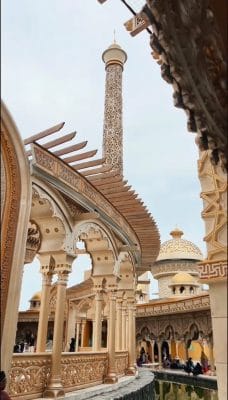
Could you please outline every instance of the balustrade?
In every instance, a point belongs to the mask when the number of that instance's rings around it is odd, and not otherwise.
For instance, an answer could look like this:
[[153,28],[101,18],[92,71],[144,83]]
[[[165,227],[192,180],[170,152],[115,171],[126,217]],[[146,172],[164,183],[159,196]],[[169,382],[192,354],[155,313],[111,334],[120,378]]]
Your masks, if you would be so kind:
[[[51,370],[51,363],[52,353],[22,353],[15,356],[14,354],[9,375],[9,393],[12,398],[20,400],[30,399],[34,399],[41,397],[47,386]],[[62,353],[61,360],[61,381],[65,392],[71,392],[86,387],[103,383],[104,378],[107,374],[108,368],[108,351],[88,354],[82,353]],[[126,372],[128,364],[128,351],[115,352],[115,362],[116,372],[118,376],[124,376]]]

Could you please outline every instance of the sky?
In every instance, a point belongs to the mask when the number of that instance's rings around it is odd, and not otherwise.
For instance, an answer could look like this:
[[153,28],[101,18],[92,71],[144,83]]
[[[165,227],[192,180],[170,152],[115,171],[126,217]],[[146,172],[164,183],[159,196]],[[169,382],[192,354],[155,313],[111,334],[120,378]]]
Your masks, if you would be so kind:
[[[157,223],[162,242],[171,239],[169,233],[176,225],[184,231],[184,238],[194,242],[205,255],[204,226],[201,217],[202,205],[197,169],[198,152],[194,134],[187,131],[187,118],[183,110],[175,108],[173,104],[173,88],[161,78],[160,67],[152,57],[149,42],[149,34],[145,31],[133,38],[122,24],[133,16],[120,0],[108,0],[102,5],[96,0],[40,0],[36,2],[29,0],[2,0],[2,98],[11,113],[23,139],[65,120],[65,126],[61,132],[68,133],[77,130],[77,142],[88,140],[86,151],[98,149],[97,159],[101,157],[103,127],[105,78],[105,69],[101,57],[102,53],[113,41],[114,29],[117,43],[125,50],[128,56],[123,75],[123,120],[124,142],[124,177],[143,200]],[[41,290],[41,277],[39,273],[39,264],[36,260],[32,265],[25,265],[24,272],[20,309],[28,309],[28,300],[35,292]],[[90,263],[87,256],[82,256],[76,260],[68,285],[72,285],[83,280],[83,271]],[[151,291],[157,292],[156,282],[152,279]]]

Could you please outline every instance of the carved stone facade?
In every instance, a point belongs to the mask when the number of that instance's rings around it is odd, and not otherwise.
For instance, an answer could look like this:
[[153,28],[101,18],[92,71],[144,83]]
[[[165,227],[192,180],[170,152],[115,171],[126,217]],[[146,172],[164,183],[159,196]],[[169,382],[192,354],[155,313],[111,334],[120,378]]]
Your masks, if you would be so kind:
[[226,36],[222,30],[226,29],[221,22],[221,13],[226,13],[226,8],[222,2],[213,2],[206,0],[200,2],[193,0],[186,2],[179,0],[159,1],[147,0],[147,7],[143,7],[151,23],[153,31],[150,41],[153,56],[161,66],[161,74],[164,80],[173,85],[174,92],[173,97],[175,106],[184,109],[188,117],[187,130],[199,133],[198,142],[200,150],[209,150],[210,157],[216,165],[219,161],[223,168],[227,168],[227,128],[226,105],[226,53],[225,46]]
[[106,75],[105,98],[104,120],[103,133],[103,157],[105,157],[105,164],[111,165],[113,170],[117,171],[122,177],[123,173],[123,138],[122,115],[122,77],[123,65],[127,57],[125,52],[120,47],[120,46],[114,43],[103,54],[103,59],[106,64]]
[[202,279],[210,281],[210,279],[221,278],[225,278],[227,275],[227,177],[220,167],[212,165],[210,161],[208,152],[205,151],[200,154],[200,158],[198,162],[198,172],[202,190],[201,195],[203,202],[203,206],[202,217],[205,221],[206,235],[204,239],[207,245],[207,259],[202,262],[200,269]]
[[180,340],[181,338],[188,337],[190,334],[191,327],[193,324],[197,326],[199,332],[201,332],[203,337],[211,336],[212,330],[210,310],[200,311],[180,313],[181,314],[169,314],[168,320],[166,315],[158,315],[145,318],[145,317],[136,318],[136,335],[140,335],[143,336],[143,331],[146,327],[148,330],[148,334],[151,339],[169,339],[169,337],[166,337],[167,327],[172,327],[176,340]]

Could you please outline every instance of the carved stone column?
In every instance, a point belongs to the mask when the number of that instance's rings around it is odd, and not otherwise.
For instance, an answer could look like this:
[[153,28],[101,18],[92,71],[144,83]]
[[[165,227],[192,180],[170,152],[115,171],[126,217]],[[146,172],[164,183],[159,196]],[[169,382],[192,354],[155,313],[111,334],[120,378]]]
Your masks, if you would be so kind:
[[205,223],[205,235],[204,239],[207,245],[207,259],[200,263],[200,273],[201,283],[205,283],[209,285],[209,291],[212,321],[214,345],[214,350],[218,388],[218,397],[222,399],[227,397],[227,352],[224,351],[227,345],[227,174],[222,170],[220,165],[212,165],[209,151],[204,151],[200,153],[200,158],[198,162],[198,174],[202,190],[201,195],[203,202],[203,208],[202,217]]
[[179,358],[179,342],[180,344],[179,340],[175,340],[176,352],[176,358]]
[[76,315],[76,310],[72,304],[69,304],[68,314],[67,329],[67,335],[66,347],[65,351],[69,351],[69,347],[71,342],[71,338],[75,338],[75,333]]
[[128,307],[128,339],[127,346],[129,355],[128,362],[129,362],[127,371],[127,375],[135,375],[136,370],[135,365],[136,361],[135,348],[136,350],[135,320],[135,300],[133,297],[128,300],[127,309]]
[[81,348],[84,347],[85,347],[85,334],[86,320],[82,320],[81,325]]
[[122,307],[122,350],[126,350],[126,306],[125,302],[123,302]]
[[155,342],[153,339],[151,342],[151,349],[152,347],[151,356],[152,357],[151,362],[154,363],[155,362],[154,351],[154,346]]
[[212,373],[216,372],[215,371],[214,360],[213,348],[213,344],[212,339],[209,338],[207,341],[208,345],[209,353],[209,362],[211,369]]
[[95,317],[93,323],[93,351],[100,351],[101,349],[101,342],[102,322],[102,311],[103,293],[100,291],[98,291],[95,296]]
[[52,357],[52,361],[50,379],[47,388],[44,393],[43,397],[57,398],[58,397],[64,396],[64,389],[62,385],[61,378],[61,357],[63,341],[63,336],[64,314],[66,294],[66,290],[69,272],[71,272],[71,265],[73,261],[73,257],[69,256],[65,254],[60,254],[55,257],[57,262],[56,263],[55,271],[58,275],[57,286],[56,309],[55,314],[54,329],[53,344]]
[[114,42],[108,49],[104,51],[102,58],[105,63],[106,69],[105,103],[104,118],[103,143],[103,157],[105,157],[105,164],[111,165],[113,169],[117,171],[122,177],[123,171],[123,145],[122,110],[122,76],[123,66],[127,59],[126,53],[117,45]]
[[159,340],[157,341],[158,349],[158,356],[159,368],[161,368],[162,364],[162,353],[161,346],[162,342]]
[[116,308],[116,351],[121,351],[122,349],[122,299],[117,299]]
[[115,331],[116,309],[116,291],[111,291],[107,294],[109,295],[109,308],[108,329],[108,372],[106,377],[105,378],[105,383],[114,383],[118,381],[117,375],[116,372],[115,351]]
[[78,352],[79,350],[79,337],[80,333],[81,323],[82,322],[78,321],[76,323],[76,336],[75,351]]
[[50,307],[50,295],[52,279],[54,266],[54,260],[49,256],[51,255],[45,256],[44,255],[39,257],[41,264],[40,272],[42,273],[42,289],[40,309],[39,318],[38,328],[37,341],[36,349],[37,353],[41,352],[45,352],[46,348],[47,335],[48,325],[48,319]]

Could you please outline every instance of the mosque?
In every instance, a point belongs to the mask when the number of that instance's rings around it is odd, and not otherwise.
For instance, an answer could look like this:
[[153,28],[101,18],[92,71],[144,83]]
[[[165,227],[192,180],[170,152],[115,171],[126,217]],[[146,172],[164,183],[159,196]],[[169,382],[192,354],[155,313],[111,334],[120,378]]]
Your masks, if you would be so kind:
[[[77,153],[86,146],[86,142],[73,142],[76,133],[55,135],[64,127],[63,122],[22,141],[17,128],[6,106],[2,103],[1,124],[2,141],[1,152],[1,214],[2,230],[1,253],[2,257],[1,274],[1,328],[2,368],[8,376],[8,391],[13,399],[35,399],[39,397],[58,398],[70,392],[102,383],[114,384],[124,375],[136,376],[136,357],[143,346],[152,360],[161,365],[164,354],[184,360],[189,356],[198,361],[202,349],[209,359],[212,371],[217,370],[219,400],[226,399],[226,361],[224,349],[226,345],[226,293],[227,261],[226,230],[227,226],[225,198],[227,189],[222,119],[220,112],[219,134],[215,136],[218,104],[213,100],[214,113],[205,109],[211,101],[204,101],[204,119],[196,107],[197,101],[189,95],[187,83],[182,81],[178,60],[170,55],[166,23],[169,18],[159,18],[168,11],[159,9],[160,2],[147,1],[148,6],[126,26],[128,30],[134,33],[152,26],[155,32],[151,36],[152,55],[161,66],[164,79],[172,83],[175,91],[175,101],[187,111],[190,127],[197,126],[197,139],[200,149],[198,172],[202,190],[203,208],[202,217],[205,222],[207,253],[206,260],[196,245],[182,238],[183,232],[175,227],[171,232],[172,239],[160,245],[159,231],[153,218],[141,199],[128,183],[123,174],[122,83],[122,74],[128,54],[115,42],[102,55],[106,71],[105,103],[102,159],[94,159],[97,150]],[[41,292],[31,297],[29,310],[18,313],[24,264],[31,263],[36,255],[39,259],[42,282]],[[66,288],[73,261],[83,252],[90,255],[91,265],[81,284]],[[32,333],[35,337],[36,352],[13,353],[15,339],[30,338]],[[158,280],[159,299],[149,299],[148,271]],[[202,90],[203,94],[212,93],[222,99],[222,85],[219,91]],[[194,8],[185,13],[182,6],[183,24],[188,23],[188,15]],[[208,293],[201,288],[204,282],[209,285]],[[214,57],[210,45],[206,57]],[[208,21],[212,19],[213,11],[207,13]],[[216,82],[208,76],[206,82]],[[83,251],[78,243],[85,245]]]

